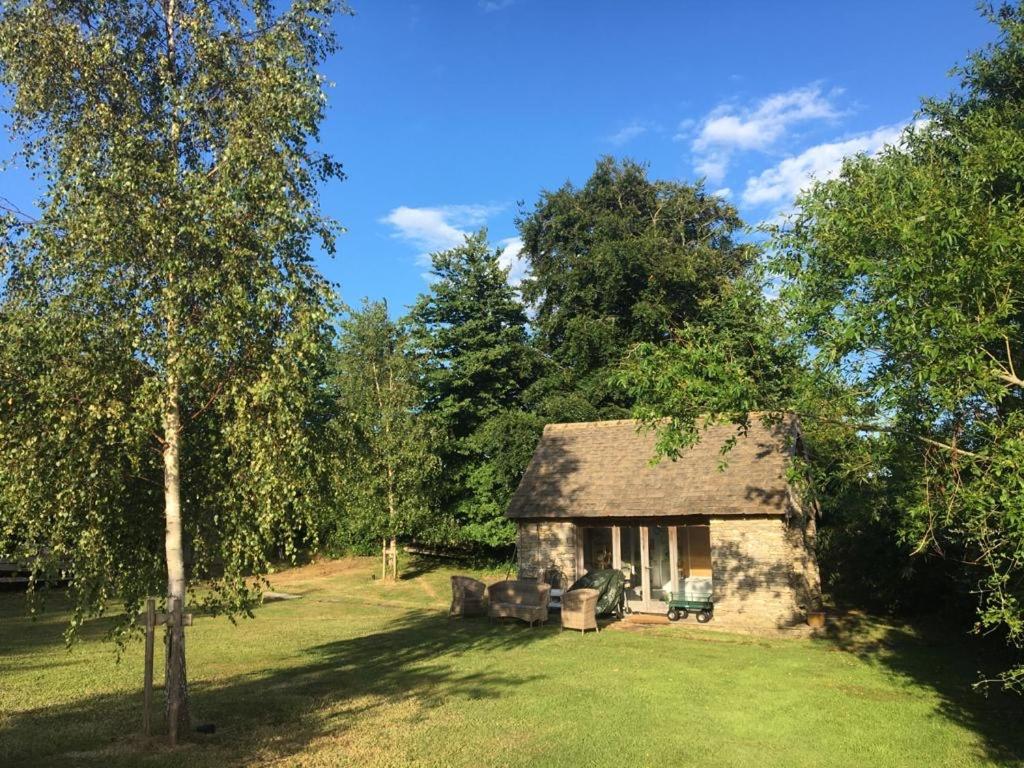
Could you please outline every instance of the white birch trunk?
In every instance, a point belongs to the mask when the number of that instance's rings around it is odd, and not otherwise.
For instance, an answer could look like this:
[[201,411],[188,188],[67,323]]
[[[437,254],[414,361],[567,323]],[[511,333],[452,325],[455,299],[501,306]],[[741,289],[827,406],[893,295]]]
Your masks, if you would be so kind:
[[397,513],[394,488],[395,480],[395,471],[390,462],[387,469],[388,483],[388,506],[390,537],[390,541],[385,540],[386,555],[385,562],[390,561],[390,573],[386,578],[397,582],[398,571],[397,560],[397,540],[395,532]]
[[[172,273],[168,278],[168,298],[170,302],[167,318],[168,356],[168,375],[163,416],[163,443],[165,518],[165,554],[168,580],[166,613],[180,615],[185,612],[186,579],[183,546],[181,502],[180,459],[181,449],[180,386],[176,377],[177,353],[175,342],[178,333],[172,286],[175,278]],[[179,622],[171,622],[165,636],[166,654],[165,687],[168,729],[172,746],[176,744],[178,735],[188,732],[190,720],[188,706],[184,637],[184,626]],[[178,0],[161,0],[166,36],[166,73],[168,85],[176,82],[176,31]],[[181,128],[173,103],[167,141],[171,152],[176,153]],[[175,245],[173,235],[169,246],[173,252]]]
[[[178,615],[185,610],[186,579],[183,546],[181,501],[180,460],[181,446],[180,393],[173,374],[168,387],[168,399],[163,416],[164,444],[163,451],[164,475],[165,553],[168,577],[166,613],[170,614],[176,599],[181,609]],[[169,626],[166,635],[166,666],[165,689],[167,704],[167,721],[172,744],[176,742],[177,734],[188,731],[190,721],[188,705],[184,639],[184,627],[179,624]]]

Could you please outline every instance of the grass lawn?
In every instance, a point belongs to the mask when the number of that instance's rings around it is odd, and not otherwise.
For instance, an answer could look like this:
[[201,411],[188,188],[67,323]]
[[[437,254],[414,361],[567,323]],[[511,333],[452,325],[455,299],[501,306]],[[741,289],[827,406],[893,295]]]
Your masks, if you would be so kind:
[[185,746],[170,752],[161,736],[148,742],[140,736],[142,646],[134,643],[120,664],[103,638],[110,620],[89,622],[82,642],[69,653],[60,638],[66,616],[58,607],[35,623],[24,617],[22,596],[0,593],[0,766],[225,766],[229,765],[494,766],[929,766],[1024,765],[1024,708],[1020,699],[976,694],[969,689],[981,665],[976,642],[862,619],[827,640],[771,640],[678,626],[611,629],[589,636],[559,632],[556,621],[534,631],[517,623],[490,625],[485,619],[448,623],[446,613],[451,570],[429,562],[414,564],[400,584],[385,586],[372,579],[374,559],[350,559],[316,564],[277,575],[275,587],[303,598],[266,604],[253,619],[233,625],[223,618],[198,617],[189,635],[188,655],[194,722],[216,724],[215,735],[193,735]]

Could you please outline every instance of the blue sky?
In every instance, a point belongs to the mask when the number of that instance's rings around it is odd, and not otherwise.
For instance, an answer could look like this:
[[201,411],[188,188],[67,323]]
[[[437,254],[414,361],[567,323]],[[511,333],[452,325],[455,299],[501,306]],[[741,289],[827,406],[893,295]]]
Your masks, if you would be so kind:
[[[520,200],[531,207],[542,189],[585,180],[599,155],[627,156],[650,163],[652,176],[687,181],[706,175],[708,190],[722,190],[750,222],[783,210],[810,174],[826,175],[846,152],[877,150],[913,118],[921,96],[947,94],[954,86],[948,69],[995,36],[970,0],[766,2],[482,0],[351,0],[356,15],[336,22],[343,49],[327,65],[329,112],[321,134],[324,146],[344,164],[348,179],[323,189],[323,209],[347,228],[334,258],[320,257],[320,266],[350,304],[364,296],[387,298],[396,314],[426,288],[424,253],[457,243],[462,233],[487,224],[493,242],[516,248],[514,220]],[[0,179],[0,194],[27,206],[34,194],[22,174],[6,172]]]

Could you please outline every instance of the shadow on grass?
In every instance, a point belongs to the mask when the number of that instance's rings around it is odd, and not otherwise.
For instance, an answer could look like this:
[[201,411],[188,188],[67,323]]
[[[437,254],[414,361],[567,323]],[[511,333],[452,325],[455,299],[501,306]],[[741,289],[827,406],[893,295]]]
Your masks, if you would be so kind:
[[[68,627],[68,614],[71,609],[70,603],[59,592],[48,596],[42,610],[33,617],[29,613],[24,595],[5,595],[0,598],[0,626],[3,630],[0,634],[0,668],[5,657],[29,653],[49,647],[64,647],[63,631]],[[87,641],[109,638],[120,619],[115,613],[87,620],[78,631],[77,639]]]
[[910,626],[884,624],[864,614],[852,612],[830,621],[824,638],[841,651],[853,654],[865,662],[882,667],[897,677],[932,690],[939,698],[939,715],[977,734],[982,748],[980,757],[1001,765],[1024,765],[1024,696],[1004,692],[994,684],[982,690],[973,686],[982,677],[989,677],[1013,665],[1013,659],[1007,648],[996,641],[967,634],[946,622],[923,619]]
[[[450,622],[440,613],[411,611],[397,615],[387,628],[372,633],[309,647],[288,667],[236,677],[216,684],[197,683],[191,691],[194,721],[216,723],[216,735],[193,737],[193,744],[175,752],[168,751],[161,736],[148,743],[137,736],[141,698],[137,691],[106,694],[0,717],[0,765],[23,766],[57,764],[119,766],[150,764],[189,766],[255,764],[294,758],[323,736],[343,735],[360,717],[379,708],[410,703],[415,708],[399,713],[398,718],[447,703],[502,697],[538,678],[533,670],[508,664],[501,652],[525,648],[551,637],[557,622],[535,631],[518,624],[494,626],[481,619]],[[897,678],[934,691],[939,700],[938,715],[978,735],[982,759],[998,765],[1016,765],[1024,758],[1024,698],[991,690],[987,696],[971,688],[980,670],[990,674],[1006,667],[1005,650],[972,637],[960,636],[947,625],[892,626],[858,614],[850,614],[833,623],[821,643],[887,671]]]
[[403,564],[399,578],[403,581],[413,580],[446,567],[458,567],[458,564],[453,560],[444,563],[441,558],[427,555],[415,554],[409,554],[407,563]]
[[[550,636],[553,627],[531,629],[523,625],[491,625],[484,619],[449,622],[439,613],[410,612],[399,616],[387,630],[304,649],[301,663],[264,674],[240,676],[221,685],[192,685],[191,702],[194,722],[215,722],[217,734],[207,737],[192,735],[200,751],[190,748],[191,758],[166,751],[161,738],[148,744],[134,734],[141,716],[139,696],[103,695],[79,700],[72,704],[17,713],[0,720],[0,765],[50,765],[68,755],[82,764],[132,765],[155,750],[174,764],[223,764],[224,750],[230,755],[230,764],[250,764],[298,754],[314,739],[347,730],[359,716],[379,707],[411,702],[420,707],[434,707],[451,700],[495,698],[537,677],[527,670],[510,672],[496,663],[489,669],[466,669],[459,661],[468,652],[494,652],[523,647]],[[211,747],[217,754],[206,754],[204,747]]]
[[403,567],[399,577],[403,581],[412,580],[439,570],[493,571],[512,570],[509,566],[509,558],[496,555],[461,553],[449,554],[442,557],[435,555],[419,553],[409,553],[407,562]]

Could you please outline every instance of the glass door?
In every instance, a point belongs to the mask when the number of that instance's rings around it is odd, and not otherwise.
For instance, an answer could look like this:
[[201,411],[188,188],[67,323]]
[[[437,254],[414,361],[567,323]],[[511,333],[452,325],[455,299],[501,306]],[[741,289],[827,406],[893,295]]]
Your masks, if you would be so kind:
[[[710,545],[707,525],[693,526],[636,525],[632,526],[617,526],[612,529],[611,545],[613,557],[613,567],[621,569],[626,579],[624,592],[626,608],[632,612],[664,613],[666,606],[664,599],[668,592],[679,593],[686,585],[693,586],[699,582],[710,581]],[[595,551],[607,553],[605,539],[602,535],[602,546],[584,545],[584,553]]]
[[648,548],[648,568],[650,589],[648,610],[660,612],[664,594],[673,591],[672,580],[672,561],[670,543],[669,528],[665,526],[652,526],[647,526]]
[[627,609],[634,611],[644,611],[644,601],[643,590],[645,571],[642,555],[641,536],[641,528],[634,526],[621,526],[619,530],[619,547],[620,561],[619,566],[626,578],[625,599]]

